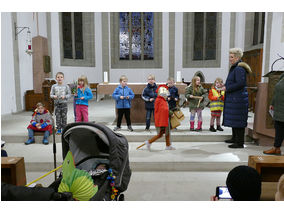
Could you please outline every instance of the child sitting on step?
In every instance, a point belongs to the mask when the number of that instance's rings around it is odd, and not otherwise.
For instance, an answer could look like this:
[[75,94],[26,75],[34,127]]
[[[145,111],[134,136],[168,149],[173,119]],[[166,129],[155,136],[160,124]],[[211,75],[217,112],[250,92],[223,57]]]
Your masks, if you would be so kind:
[[48,110],[46,110],[43,104],[39,102],[36,106],[37,107],[34,112],[32,116],[32,121],[31,119],[30,124],[27,128],[28,129],[28,133],[29,139],[24,143],[27,145],[34,143],[35,143],[34,135],[34,131],[39,132],[44,132],[44,135],[42,143],[46,145],[49,143],[48,140],[49,135],[52,134],[52,119],[50,114]]
[[220,118],[223,110],[224,104],[224,96],[225,92],[222,90],[223,84],[223,80],[220,78],[216,78],[209,93],[208,97],[210,101],[211,118],[210,123],[210,129],[208,129],[212,132],[216,132],[216,130],[214,127],[214,122],[216,119],[217,129],[217,130],[222,131],[224,131],[223,130],[220,125]]

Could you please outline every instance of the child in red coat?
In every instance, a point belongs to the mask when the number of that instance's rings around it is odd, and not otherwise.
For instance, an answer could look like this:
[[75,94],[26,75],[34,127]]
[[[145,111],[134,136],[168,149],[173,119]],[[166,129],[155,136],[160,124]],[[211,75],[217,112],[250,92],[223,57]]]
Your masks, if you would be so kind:
[[154,109],[155,109],[154,116],[155,120],[155,124],[158,134],[149,140],[145,141],[146,146],[147,144],[147,149],[150,150],[151,143],[152,143],[163,136],[163,134],[165,134],[166,142],[166,150],[175,150],[175,149],[171,144],[170,139],[169,118],[169,109],[167,101],[167,98],[169,95],[168,87],[166,85],[162,85],[157,88],[157,95],[158,95],[156,99]]

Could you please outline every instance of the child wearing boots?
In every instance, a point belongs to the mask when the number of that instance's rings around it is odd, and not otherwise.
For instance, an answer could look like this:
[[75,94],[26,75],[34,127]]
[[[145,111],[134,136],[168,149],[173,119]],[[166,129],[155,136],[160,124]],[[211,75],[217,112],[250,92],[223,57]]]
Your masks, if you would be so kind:
[[160,138],[165,134],[166,142],[166,150],[175,150],[175,148],[171,145],[170,138],[169,113],[169,109],[167,101],[167,98],[169,94],[168,87],[165,85],[160,85],[157,90],[158,95],[155,102],[155,110],[154,115],[155,121],[155,125],[157,129],[158,134],[150,139],[150,140],[145,141],[147,148],[150,152],[150,147],[153,142]]
[[190,118],[190,131],[194,131],[195,114],[196,115],[197,113],[198,121],[198,125],[195,131],[202,131],[202,111],[204,108],[204,100],[206,95],[206,91],[202,86],[200,81],[200,77],[196,76],[195,75],[192,79],[191,85],[187,87],[186,88],[185,92],[185,96],[189,102]]
[[120,81],[120,85],[115,89],[112,95],[116,102],[116,106],[118,115],[117,120],[117,125],[113,130],[113,131],[117,131],[121,129],[121,123],[123,115],[125,115],[125,117],[127,124],[128,130],[132,132],[133,130],[131,124],[130,115],[131,101],[134,97],[134,94],[132,90],[127,86],[128,78],[124,75],[122,75],[119,80]]
[[[224,105],[224,96],[225,92],[222,90],[223,84],[223,80],[220,78],[216,78],[209,93],[208,97],[210,101],[211,118],[210,123],[210,129],[208,129],[212,132],[216,132],[216,130],[220,131],[224,131],[223,130],[220,125],[220,120]],[[216,119],[217,128],[215,130],[214,126],[214,123]]]
[[88,85],[88,81],[86,76],[83,75],[78,78],[78,85],[77,92],[75,95],[76,113],[76,122],[88,122],[88,101],[92,99],[93,97],[92,91],[91,90]]
[[52,134],[52,119],[50,114],[48,110],[45,109],[43,104],[41,103],[37,103],[36,107],[37,107],[35,111],[32,116],[32,121],[31,119],[30,124],[27,128],[28,129],[28,133],[29,139],[24,143],[27,145],[34,143],[35,143],[34,136],[34,131],[43,132],[44,132],[44,137],[42,143],[46,145],[49,143],[48,140],[49,135]]

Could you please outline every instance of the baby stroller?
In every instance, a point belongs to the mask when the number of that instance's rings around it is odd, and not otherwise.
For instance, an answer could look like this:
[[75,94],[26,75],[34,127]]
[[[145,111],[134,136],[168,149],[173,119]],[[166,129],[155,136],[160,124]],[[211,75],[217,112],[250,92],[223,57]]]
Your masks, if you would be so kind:
[[[87,171],[92,176],[95,185],[98,185],[98,192],[89,200],[96,201],[124,200],[124,196],[122,193],[127,189],[131,175],[131,171],[129,166],[128,147],[128,141],[123,135],[116,133],[104,125],[90,122],[80,122],[76,123],[72,123],[67,125],[62,134],[62,146],[63,160],[64,160],[69,150],[72,152],[76,168]],[[112,169],[113,176],[115,176],[114,182],[114,186],[117,191],[115,199],[111,198],[112,190],[112,186],[110,185],[109,174],[109,169]],[[53,188],[58,189],[61,179],[60,177],[59,179],[49,186]],[[101,164],[105,165],[107,169],[101,170],[98,174],[96,167]]]

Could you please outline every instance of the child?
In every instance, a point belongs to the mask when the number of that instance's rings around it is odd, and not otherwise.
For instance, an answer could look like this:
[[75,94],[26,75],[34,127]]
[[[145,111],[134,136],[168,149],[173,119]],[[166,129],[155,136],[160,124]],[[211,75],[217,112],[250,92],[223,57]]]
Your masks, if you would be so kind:
[[126,76],[124,75],[122,75],[119,80],[120,81],[120,85],[115,89],[112,95],[112,96],[116,101],[116,106],[118,115],[117,120],[117,126],[112,130],[115,131],[120,130],[121,128],[121,121],[124,114],[125,116],[125,117],[129,131],[133,131],[131,124],[130,115],[131,101],[134,97],[134,94],[132,90],[127,85],[128,80]]
[[169,93],[170,93],[167,99],[168,100],[169,108],[170,110],[174,110],[176,107],[176,102],[178,101],[179,97],[178,88],[174,86],[175,80],[174,82],[174,78],[170,77],[167,80],[167,85],[169,89]]
[[145,102],[146,116],[146,126],[145,130],[149,132],[151,120],[151,115],[152,113],[154,117],[154,103],[157,96],[156,89],[157,91],[157,86],[155,82],[155,76],[151,74],[148,77],[148,82],[147,86],[144,89],[142,93],[142,98]]
[[55,109],[56,122],[57,130],[57,134],[61,134],[67,123],[67,112],[68,110],[67,101],[71,96],[71,92],[69,86],[63,84],[64,76],[65,75],[61,72],[56,73],[56,78],[57,84],[52,85],[50,93],[50,97],[55,100],[54,101]]
[[82,75],[82,76],[78,78],[78,87],[76,95],[75,93],[76,107],[76,122],[88,122],[88,101],[93,98],[93,95],[91,90],[88,86],[88,81],[86,76]]
[[[196,130],[197,131],[202,131],[202,111],[204,108],[204,102],[203,102],[205,97],[206,91],[202,86],[200,81],[200,77],[196,76],[193,77],[193,78],[190,86],[186,87],[185,96],[188,99],[189,103],[189,107],[191,115],[190,116],[190,131],[194,131],[195,114],[197,113],[198,119],[198,126]],[[196,96],[199,97],[201,98],[196,98]]]
[[220,120],[221,114],[223,110],[224,104],[224,91],[222,90],[223,84],[223,80],[220,78],[216,78],[209,93],[208,97],[210,101],[211,118],[210,123],[210,128],[209,130],[213,132],[216,132],[216,130],[214,127],[214,122],[216,118],[217,130],[222,131],[224,131],[223,130],[220,125]]
[[148,150],[150,151],[150,147],[153,142],[160,138],[165,134],[166,142],[166,150],[175,150],[175,148],[171,145],[170,138],[169,117],[169,110],[167,101],[166,101],[169,94],[168,87],[165,85],[160,85],[157,90],[158,95],[154,105],[155,110],[154,114],[155,120],[155,125],[157,129],[158,135],[155,136],[149,140],[145,141]]
[[27,145],[34,143],[35,143],[34,136],[34,131],[44,132],[44,137],[42,143],[46,145],[49,143],[48,140],[49,135],[52,134],[52,119],[50,113],[45,109],[43,104],[41,103],[37,103],[36,107],[37,107],[35,111],[32,116],[32,121],[31,119],[30,124],[27,128],[28,129],[28,133],[29,139],[24,143]]

